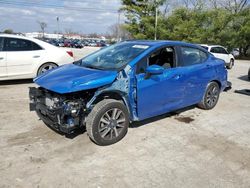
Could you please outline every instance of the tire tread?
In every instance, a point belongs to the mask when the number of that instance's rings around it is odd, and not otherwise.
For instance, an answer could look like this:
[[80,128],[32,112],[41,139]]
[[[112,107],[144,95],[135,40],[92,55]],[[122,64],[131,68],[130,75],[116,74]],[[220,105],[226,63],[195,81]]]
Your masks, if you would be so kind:
[[86,119],[86,128],[88,135],[91,139],[92,140],[96,143],[97,143],[97,142],[94,137],[93,132],[92,126],[93,126],[95,119],[95,118],[100,111],[107,105],[111,103],[118,103],[116,102],[123,104],[122,102],[117,100],[111,99],[107,99],[103,100],[96,104],[89,114],[88,115]]

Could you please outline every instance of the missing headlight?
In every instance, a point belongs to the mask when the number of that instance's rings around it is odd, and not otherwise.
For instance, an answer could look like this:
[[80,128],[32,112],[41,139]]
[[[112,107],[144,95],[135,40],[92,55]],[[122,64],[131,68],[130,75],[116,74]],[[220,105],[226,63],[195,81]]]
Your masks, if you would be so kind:
[[80,111],[82,107],[82,102],[80,101],[65,101],[64,104],[64,113],[67,115],[71,115],[72,117],[76,117],[78,116]]

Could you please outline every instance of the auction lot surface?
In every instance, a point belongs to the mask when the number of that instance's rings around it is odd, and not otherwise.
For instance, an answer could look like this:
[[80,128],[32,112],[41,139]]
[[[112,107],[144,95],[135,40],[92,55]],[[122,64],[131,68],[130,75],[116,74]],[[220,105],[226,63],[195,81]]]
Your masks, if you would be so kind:
[[[132,124],[126,137],[117,144],[105,147],[98,146],[89,140],[86,132],[80,133],[71,138],[67,138],[54,132],[43,124],[38,118],[34,112],[29,112],[28,105],[28,87],[35,85],[28,81],[0,82],[0,187],[54,187],[173,187],[188,187],[192,188],[215,187],[250,187],[250,96],[233,93],[235,89],[250,89],[250,84],[246,76],[250,63],[246,61],[237,61],[235,67],[229,71],[229,79],[233,84],[233,88],[221,94],[219,102],[214,110],[206,111],[193,107],[177,115],[169,114],[136,124]],[[83,54],[85,49],[77,50],[76,54]]]

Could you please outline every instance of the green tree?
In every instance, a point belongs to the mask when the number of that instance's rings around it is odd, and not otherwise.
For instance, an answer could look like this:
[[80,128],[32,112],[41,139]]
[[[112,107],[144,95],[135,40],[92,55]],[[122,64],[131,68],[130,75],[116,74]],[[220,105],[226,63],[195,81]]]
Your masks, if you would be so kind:
[[13,30],[11,29],[6,29],[2,32],[8,34],[13,34]]
[[[136,39],[154,39],[155,29],[155,22],[156,10],[158,14],[159,13],[161,12],[157,9],[167,0],[122,0],[122,6],[121,10],[125,12],[125,15],[127,19],[126,24],[126,29],[130,32],[132,37]],[[158,16],[161,17],[161,15]]]
[[241,56],[245,56],[250,55],[250,54],[247,54],[247,52],[250,47],[250,7],[246,8],[248,9],[245,9],[233,17],[233,35],[232,44],[237,47],[241,48],[240,49]]
[[[197,0],[197,3],[188,8],[188,6],[176,8],[171,14],[163,14],[159,11],[157,34],[157,39],[168,40],[175,40],[196,43],[217,44],[222,45],[227,47],[229,51],[233,48],[240,48],[241,55],[247,55],[247,52],[250,47],[250,6],[246,6],[243,0],[236,3],[233,10],[222,6],[217,6],[217,1],[213,1],[214,5],[215,6],[203,8],[203,0]],[[161,10],[163,4],[168,1],[158,1],[158,3],[151,3],[154,1],[146,0],[135,1],[123,0],[123,5],[122,9],[125,11],[125,15],[127,19],[126,25],[126,29],[130,32],[132,37],[136,39],[153,39],[155,30],[155,9]]]

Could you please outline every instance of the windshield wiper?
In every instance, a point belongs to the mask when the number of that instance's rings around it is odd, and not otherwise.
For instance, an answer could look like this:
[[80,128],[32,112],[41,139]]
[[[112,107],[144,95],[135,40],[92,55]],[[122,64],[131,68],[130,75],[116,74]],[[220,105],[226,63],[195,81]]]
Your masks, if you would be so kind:
[[102,68],[90,65],[83,64],[83,66],[87,68],[101,70],[105,70],[103,69]]

